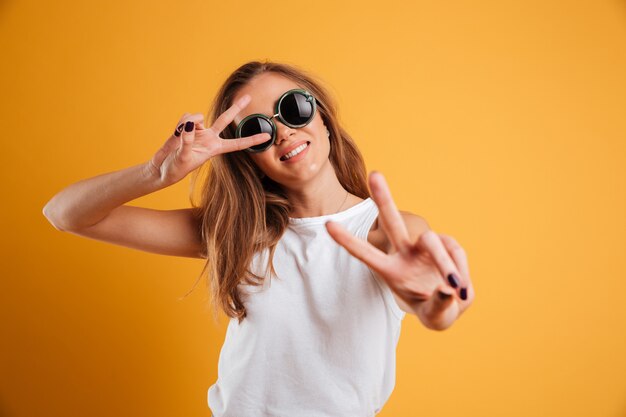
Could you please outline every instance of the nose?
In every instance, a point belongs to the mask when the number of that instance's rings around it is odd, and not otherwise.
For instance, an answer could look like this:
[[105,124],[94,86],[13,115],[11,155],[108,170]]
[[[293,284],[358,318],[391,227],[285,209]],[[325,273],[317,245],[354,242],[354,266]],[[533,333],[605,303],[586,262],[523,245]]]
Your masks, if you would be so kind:
[[288,139],[291,135],[295,134],[296,130],[295,129],[290,127],[283,124],[279,121],[275,119],[274,120],[277,129],[275,145],[280,145],[283,141]]

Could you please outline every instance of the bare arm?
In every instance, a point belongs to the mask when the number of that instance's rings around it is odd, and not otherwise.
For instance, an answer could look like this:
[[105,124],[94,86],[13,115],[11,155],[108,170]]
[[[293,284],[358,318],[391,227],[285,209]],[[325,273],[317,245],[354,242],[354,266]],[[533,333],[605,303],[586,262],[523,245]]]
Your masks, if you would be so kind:
[[143,163],[131,167],[82,180],[65,188],[55,195],[43,208],[43,214],[56,229],[63,231],[76,230],[94,225],[103,219],[116,208],[125,203],[163,188],[167,186],[160,178],[155,168],[151,168],[149,163]]
[[43,212],[53,226],[59,230],[85,237],[157,254],[197,258],[205,258],[199,219],[195,218],[191,208],[172,210],[160,210],[130,206],[121,204],[166,187],[159,177],[155,169],[147,163],[83,180],[67,187],[52,198],[44,208]]
[[270,138],[268,134],[258,134],[242,138],[225,140],[218,135],[248,102],[244,97],[219,116],[210,128],[205,128],[202,115],[185,113],[179,122],[183,122],[149,161],[131,167],[82,180],[65,188],[55,195],[43,208],[43,214],[57,230],[159,254],[205,258],[201,235],[201,220],[195,216],[192,208],[173,210],[159,210],[123,205],[141,196],[146,195],[175,183],[216,155],[240,150],[265,142]]
[[172,210],[160,210],[124,205],[114,209],[104,219],[92,226],[79,229],[68,230],[69,233],[156,254],[195,258],[206,258],[204,245],[201,236],[200,221],[193,216],[192,208]]

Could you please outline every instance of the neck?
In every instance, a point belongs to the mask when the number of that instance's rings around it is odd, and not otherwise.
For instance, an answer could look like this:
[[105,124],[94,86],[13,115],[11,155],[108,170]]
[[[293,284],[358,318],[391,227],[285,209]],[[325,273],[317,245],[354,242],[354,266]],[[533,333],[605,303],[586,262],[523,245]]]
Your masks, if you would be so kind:
[[323,169],[309,181],[303,183],[299,182],[297,186],[290,187],[282,185],[292,206],[292,210],[289,216],[294,218],[311,217],[316,217],[335,213],[346,209],[350,207],[354,204],[353,199],[357,198],[347,192],[340,183],[333,168],[329,161],[327,161],[327,169]]

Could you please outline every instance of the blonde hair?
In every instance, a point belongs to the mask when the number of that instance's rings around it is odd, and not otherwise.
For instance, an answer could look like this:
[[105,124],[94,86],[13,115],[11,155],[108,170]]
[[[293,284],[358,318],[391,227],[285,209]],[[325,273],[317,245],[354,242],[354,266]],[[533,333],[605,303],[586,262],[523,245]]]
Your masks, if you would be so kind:
[[[217,155],[193,173],[191,199],[194,213],[201,227],[202,239],[204,243],[206,262],[198,279],[208,271],[207,278],[211,304],[216,319],[218,306],[231,318],[237,317],[239,324],[247,316],[243,296],[238,288],[239,284],[262,285],[264,278],[250,271],[249,267],[256,252],[269,248],[268,268],[274,276],[273,256],[278,242],[287,226],[291,205],[280,185],[262,174],[247,152],[238,151]],[[207,126],[211,125],[225,111],[229,108],[236,93],[254,77],[262,73],[269,71],[285,76],[312,93],[317,101],[317,109],[330,133],[330,161],[342,186],[349,192],[364,199],[370,196],[364,160],[353,139],[339,124],[335,102],[323,84],[307,72],[292,65],[283,63],[251,61],[240,66],[226,79],[213,100]],[[201,175],[205,178],[200,188],[201,198],[199,204],[193,203],[193,187]],[[223,138],[235,138],[235,127],[233,122],[219,135]]]

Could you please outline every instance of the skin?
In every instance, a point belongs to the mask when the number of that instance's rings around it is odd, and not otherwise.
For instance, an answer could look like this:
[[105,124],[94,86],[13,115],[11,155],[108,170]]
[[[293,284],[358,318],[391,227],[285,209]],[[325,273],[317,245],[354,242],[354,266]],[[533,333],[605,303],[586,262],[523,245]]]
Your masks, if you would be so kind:
[[[288,197],[294,208],[291,217],[313,217],[335,212],[350,207],[361,199],[353,195],[349,195],[347,200],[340,208],[346,197],[346,191],[341,185],[329,160],[330,148],[330,141],[326,133],[326,128],[318,110],[312,122],[301,128],[291,128],[281,123],[277,118],[273,119],[277,127],[277,136],[274,145],[264,152],[250,154],[251,158],[263,173],[283,186]],[[233,120],[236,125],[247,116],[254,113],[261,113],[271,117],[278,98],[288,90],[301,87],[293,81],[276,73],[266,72],[254,78],[236,93],[234,102],[248,93],[252,98],[250,102]],[[278,159],[292,145],[301,140],[311,141],[305,158],[295,163],[284,163]]]
[[[374,171],[368,177],[372,198],[379,208],[379,214],[368,234],[367,241],[358,239],[336,222],[329,222],[325,225],[331,237],[354,256],[370,266],[377,276],[387,283],[400,307],[405,312],[416,315],[427,328],[441,330],[448,328],[467,309],[474,299],[474,291],[470,278],[465,252],[454,238],[433,232],[423,218],[415,214],[397,209],[385,180],[381,173]],[[274,145],[264,152],[249,154],[253,161],[262,172],[276,182],[282,185],[293,207],[290,217],[316,217],[345,210],[361,202],[362,198],[349,193],[342,187],[330,162],[330,142],[321,115],[317,112],[312,122],[302,128],[290,128],[274,118],[277,129],[277,136]],[[303,87],[288,78],[276,73],[267,72],[257,76],[239,90],[233,99],[234,103],[247,94],[251,96],[251,102],[233,117],[235,125],[252,113],[261,113],[271,117],[277,101],[286,90]],[[293,163],[284,163],[278,159],[291,146],[301,140],[311,141],[305,158]],[[455,289],[447,279],[452,271],[458,278],[459,284]],[[460,296],[462,287],[468,294],[464,301]]]
[[[383,175],[374,170],[369,176],[368,180],[373,199],[379,209],[379,215],[366,241],[355,237],[339,223],[330,221],[326,223],[326,228],[335,241],[360,260],[370,266],[377,276],[384,280],[392,291],[401,309],[408,313],[416,315],[427,328],[435,330],[444,330],[450,327],[471,304],[475,295],[469,272],[466,253],[453,237],[432,231],[424,219],[411,213],[398,210],[394,202]],[[459,285],[453,286],[446,278],[450,273],[455,273]],[[461,296],[463,290],[467,295],[464,300]]]

